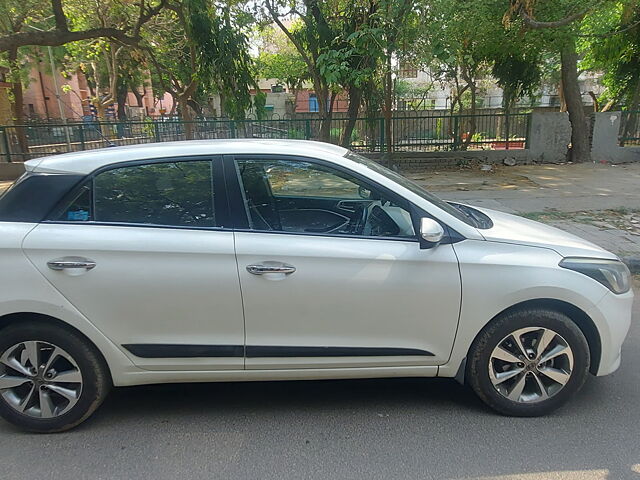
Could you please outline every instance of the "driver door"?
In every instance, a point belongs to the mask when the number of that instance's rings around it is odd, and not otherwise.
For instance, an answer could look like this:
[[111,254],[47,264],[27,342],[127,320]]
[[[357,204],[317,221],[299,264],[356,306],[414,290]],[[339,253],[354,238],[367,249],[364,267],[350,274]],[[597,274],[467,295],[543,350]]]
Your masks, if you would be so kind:
[[240,220],[234,233],[244,308],[246,340],[246,369],[330,368],[347,367],[433,366],[445,363],[449,357],[457,325],[461,291],[457,261],[451,245],[443,244],[434,249],[421,250],[414,231],[408,203],[384,188],[372,185],[348,172],[313,160],[269,157],[238,157],[226,160],[229,183],[235,182],[240,194],[231,197],[232,207]]

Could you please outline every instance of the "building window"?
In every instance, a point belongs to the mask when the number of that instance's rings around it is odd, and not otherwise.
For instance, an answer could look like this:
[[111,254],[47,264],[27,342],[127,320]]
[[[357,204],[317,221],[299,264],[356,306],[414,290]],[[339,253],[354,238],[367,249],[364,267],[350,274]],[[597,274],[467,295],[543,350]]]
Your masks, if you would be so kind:
[[399,77],[402,78],[417,78],[418,76],[418,69],[407,62],[400,62]]
[[284,89],[283,85],[277,84],[273,85],[271,85],[271,93],[284,93]]
[[319,107],[317,98],[316,94],[310,94],[309,97],[309,112],[319,112]]

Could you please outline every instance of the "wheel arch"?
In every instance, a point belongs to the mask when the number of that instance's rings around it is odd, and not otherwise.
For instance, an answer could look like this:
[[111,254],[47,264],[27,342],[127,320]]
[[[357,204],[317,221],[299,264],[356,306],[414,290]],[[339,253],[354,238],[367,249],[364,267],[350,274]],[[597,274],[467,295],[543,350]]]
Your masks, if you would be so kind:
[[110,366],[101,350],[93,341],[77,328],[53,316],[41,313],[31,312],[16,312],[0,316],[0,334],[5,327],[27,321],[44,322],[55,325],[62,329],[73,333],[78,336],[94,348],[106,369],[109,374],[109,377],[113,385],[113,375]]
[[[469,347],[469,351],[480,334],[499,317],[507,313],[533,308],[542,308],[559,312],[565,315],[576,324],[586,338],[588,344],[590,357],[590,365],[589,372],[595,375],[598,371],[601,359],[602,348],[600,335],[595,324],[589,315],[581,309],[568,302],[556,299],[548,298],[540,298],[520,302],[504,309],[489,320],[481,330],[475,336]],[[466,360],[468,356],[468,351],[455,377],[460,383],[464,382],[464,378],[466,371]]]

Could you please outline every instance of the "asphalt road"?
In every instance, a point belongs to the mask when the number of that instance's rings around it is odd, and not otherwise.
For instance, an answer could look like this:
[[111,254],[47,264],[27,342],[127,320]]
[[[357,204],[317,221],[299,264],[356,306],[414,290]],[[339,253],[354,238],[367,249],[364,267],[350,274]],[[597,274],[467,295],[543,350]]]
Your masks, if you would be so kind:
[[602,479],[640,478],[640,303],[636,301],[632,331],[624,347],[622,368],[611,376],[591,379],[575,400],[553,415],[537,419],[506,418],[489,412],[470,392],[450,379],[406,379],[349,381],[245,383],[132,387],[115,390],[94,417],[72,432],[54,435],[25,434],[0,421],[0,479],[361,479]]

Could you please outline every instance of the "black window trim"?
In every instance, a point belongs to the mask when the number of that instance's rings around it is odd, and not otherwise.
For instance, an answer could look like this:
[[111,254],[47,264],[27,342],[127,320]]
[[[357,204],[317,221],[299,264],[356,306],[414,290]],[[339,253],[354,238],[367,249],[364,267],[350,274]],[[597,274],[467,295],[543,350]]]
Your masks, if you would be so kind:
[[[52,224],[114,226],[170,229],[187,230],[226,231],[233,231],[229,214],[229,204],[225,190],[226,186],[221,155],[208,155],[178,157],[174,156],[149,158],[110,164],[99,168],[84,177],[62,197],[60,201],[49,211],[41,223]],[[211,167],[214,215],[219,226],[208,227],[186,226],[145,223],[90,221],[72,221],[56,219],[69,205],[86,185],[91,181],[91,193],[92,215],[95,208],[95,190],[92,186],[96,176],[107,171],[128,167],[154,164],[188,162],[190,161],[208,161]]]
[[[463,240],[463,236],[410,201],[383,185],[347,167],[315,157],[285,154],[227,154],[222,156],[227,196],[229,204],[229,212],[234,231],[252,233],[339,238],[349,238],[365,240],[394,241],[414,243],[420,243],[419,232],[420,218],[426,217],[432,218],[442,225],[445,231],[445,236],[440,244],[454,243]],[[250,229],[248,215],[244,203],[241,183],[236,166],[236,161],[244,159],[259,160],[274,160],[297,161],[309,163],[335,169],[347,174],[381,191],[390,200],[395,203],[407,205],[411,216],[415,234],[414,237],[392,237],[310,232],[292,232]]]

